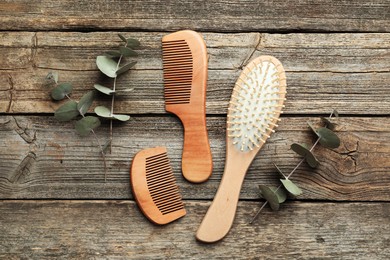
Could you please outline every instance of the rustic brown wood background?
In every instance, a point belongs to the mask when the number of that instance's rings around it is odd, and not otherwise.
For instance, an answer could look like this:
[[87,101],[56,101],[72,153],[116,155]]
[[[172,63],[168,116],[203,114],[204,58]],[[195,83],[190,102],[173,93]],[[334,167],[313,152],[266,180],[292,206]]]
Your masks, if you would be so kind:
[[[229,258],[390,259],[390,0],[324,1],[297,0],[241,1],[104,1],[2,0],[0,7],[0,259],[68,259]],[[280,127],[263,148],[249,170],[242,191],[236,219],[232,230],[221,243],[207,245],[196,242],[194,235],[218,187],[224,165],[226,108],[234,83],[242,68],[250,59],[263,54],[269,54],[279,58],[286,68],[288,87],[287,103]],[[181,29],[192,29],[203,33],[210,54],[207,105],[207,121],[214,160],[214,176],[206,183],[194,186],[180,176],[180,159],[183,135],[180,120],[164,111],[162,68],[160,39],[164,34]],[[42,83],[47,73],[54,70],[60,73],[60,81],[71,81],[75,88],[73,96],[77,99],[97,82],[110,84],[95,67],[95,56],[120,44],[117,32],[139,39],[142,44],[139,61],[134,70],[119,79],[119,88],[135,87],[135,91],[121,96],[116,103],[115,111],[132,115],[132,121],[115,125],[113,151],[108,157],[108,181],[104,182],[103,167],[96,144],[92,138],[81,138],[75,133],[72,123],[58,123],[52,113],[59,104],[52,101]],[[129,168],[132,157],[141,148],[166,145],[188,210],[187,216],[167,226],[157,227],[149,223],[140,213],[133,200],[129,186]],[[277,184],[277,176],[271,163],[276,162],[285,171],[291,170],[300,159],[289,150],[290,143],[314,140],[305,122],[320,124],[319,117],[327,115],[334,107],[342,115],[337,129],[342,140],[341,147],[333,151],[321,148],[315,149],[322,164],[314,171],[305,166],[300,167],[292,179],[305,191],[303,195],[284,204],[279,212],[265,210],[253,225],[247,224],[261,204],[257,184]],[[101,140],[107,139],[108,128],[106,122],[97,132]],[[108,103],[108,99],[100,97],[96,104]]]

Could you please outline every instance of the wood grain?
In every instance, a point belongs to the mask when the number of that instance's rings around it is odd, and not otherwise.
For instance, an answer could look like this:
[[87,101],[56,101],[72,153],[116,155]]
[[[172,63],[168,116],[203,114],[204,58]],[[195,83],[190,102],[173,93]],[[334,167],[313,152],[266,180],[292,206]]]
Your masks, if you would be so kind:
[[[390,68],[388,62],[390,55],[390,34],[267,34],[247,33],[233,34],[203,33],[209,53],[209,76],[207,94],[207,114],[225,114],[232,89],[243,65],[256,56],[267,54],[277,57],[285,67],[287,77],[288,91],[285,112],[291,114],[310,114],[327,113],[332,108],[338,109],[341,113],[365,115],[375,114],[384,115],[390,114],[390,102],[389,97]],[[78,98],[96,83],[110,86],[112,82],[104,78],[97,70],[95,63],[96,56],[119,45],[120,40],[114,32],[79,33],[75,32],[2,32],[0,44],[0,112],[21,113],[50,113],[59,105],[52,102],[48,94],[49,90],[42,86],[43,79],[50,70],[60,71],[60,82],[71,81],[74,86],[74,98]],[[163,94],[163,79],[160,41],[164,33],[133,33],[122,33],[140,39],[142,43],[139,60],[134,70],[119,79],[118,88],[123,90],[134,86],[136,91],[121,93],[115,108],[118,113],[140,114],[147,113],[165,113]],[[101,102],[108,104],[108,99],[100,98]]]
[[204,2],[205,1],[185,2],[176,0],[167,2],[145,1],[138,0],[132,1],[116,1],[108,3],[102,0],[92,2],[84,0],[80,1],[68,0],[63,1],[43,0],[36,2],[24,0],[6,1],[0,4],[0,23],[3,30],[81,30],[85,31],[107,29],[154,30],[160,31],[186,29],[205,31],[293,31],[297,30],[320,31],[373,31],[378,32],[389,31],[388,25],[390,9],[389,2],[385,0],[373,0],[369,2],[361,0],[340,2],[336,0],[314,2],[307,0],[302,0],[291,2],[276,0],[261,2],[253,0],[245,1],[241,0],[232,2],[220,0]]
[[[226,117],[207,117],[207,124],[214,161],[214,171],[209,181],[201,185],[193,185],[185,181],[181,176],[181,160],[183,133],[179,120],[173,116],[134,116],[129,123],[114,125],[114,133],[113,154],[107,156],[108,170],[108,182],[104,183],[103,164],[93,138],[82,138],[77,136],[72,123],[65,124],[57,121],[51,116],[0,116],[0,160],[0,198],[22,198],[37,199],[42,198],[83,199],[126,199],[131,198],[128,172],[132,158],[141,149],[158,146],[166,146],[183,198],[190,199],[212,199],[219,185],[225,162],[225,139]],[[337,129],[342,141],[341,147],[334,152],[320,147],[315,150],[321,163],[319,169],[313,170],[304,165],[300,167],[292,179],[304,190],[304,194],[298,198],[305,199],[365,201],[369,200],[390,201],[390,192],[388,188],[390,163],[389,159],[390,117],[349,117],[341,118]],[[245,199],[259,199],[257,184],[277,185],[279,177],[272,165],[273,161],[285,172],[291,171],[300,159],[289,148],[293,142],[305,142],[312,143],[314,139],[307,126],[307,120],[318,126],[320,119],[307,117],[283,117],[278,130],[266,143],[254,161],[246,176],[240,198]],[[108,124],[104,123],[97,133],[102,142],[108,138]]]
[[0,228],[0,257],[7,259],[31,258],[38,259],[78,259],[101,258],[152,259],[208,259],[212,258],[249,259],[282,259],[286,257],[297,259],[388,259],[390,252],[390,227],[387,223],[390,207],[389,203],[309,203],[287,202],[279,212],[272,212],[266,208],[259,219],[254,225],[247,224],[260,203],[256,202],[239,202],[238,214],[231,231],[219,244],[207,245],[195,242],[194,234],[210,202],[186,201],[188,213],[185,217],[166,226],[160,227],[150,224],[139,211],[134,202],[126,201],[4,201],[0,204],[0,219],[2,224]]

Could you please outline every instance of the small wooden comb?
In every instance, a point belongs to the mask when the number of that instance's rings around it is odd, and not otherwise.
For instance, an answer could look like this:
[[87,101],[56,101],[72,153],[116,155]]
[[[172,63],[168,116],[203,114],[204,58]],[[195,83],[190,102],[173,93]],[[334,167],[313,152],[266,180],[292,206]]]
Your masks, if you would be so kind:
[[184,30],[167,35],[162,38],[163,63],[164,75],[164,94],[166,111],[176,114],[180,119],[184,127],[184,141],[182,159],[182,168],[183,176],[189,181],[196,183],[204,182],[209,178],[212,172],[212,159],[206,125],[206,103],[207,67],[207,53],[206,46],[200,34],[189,30]]
[[169,223],[185,215],[186,213],[178,187],[167,155],[167,151],[165,147],[156,147],[143,150],[137,153],[134,158],[132,164],[130,176],[131,186],[136,202],[143,213],[148,219],[154,223],[161,225]]

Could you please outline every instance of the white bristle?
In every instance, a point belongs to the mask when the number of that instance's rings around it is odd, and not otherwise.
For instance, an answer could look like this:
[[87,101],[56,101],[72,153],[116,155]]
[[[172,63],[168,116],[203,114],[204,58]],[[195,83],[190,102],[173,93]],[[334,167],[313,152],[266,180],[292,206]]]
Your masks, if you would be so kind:
[[265,60],[261,60],[247,66],[242,72],[235,85],[228,110],[228,137],[232,138],[233,145],[239,150],[243,152],[248,152],[260,147],[269,138],[271,133],[276,132],[272,129],[278,126],[276,123],[281,120],[278,117],[281,112],[285,98],[286,90],[284,72],[279,62],[273,58]]

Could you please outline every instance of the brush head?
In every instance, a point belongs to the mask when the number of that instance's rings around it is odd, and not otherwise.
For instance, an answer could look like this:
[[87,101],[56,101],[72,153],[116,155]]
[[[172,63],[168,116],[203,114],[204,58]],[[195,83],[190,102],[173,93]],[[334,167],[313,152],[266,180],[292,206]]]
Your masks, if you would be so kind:
[[186,213],[179,190],[174,177],[166,149],[165,147],[154,147],[156,148],[145,149],[135,155],[133,162],[130,177],[133,194],[141,210],[148,219],[157,224],[166,224],[175,220],[185,215]]
[[235,85],[232,95],[228,110],[227,133],[228,139],[238,151],[247,152],[260,149],[267,139],[277,126],[277,122],[280,121],[279,116],[284,105],[286,90],[286,76],[282,64],[275,58],[271,56],[260,56],[252,61],[244,68]]

